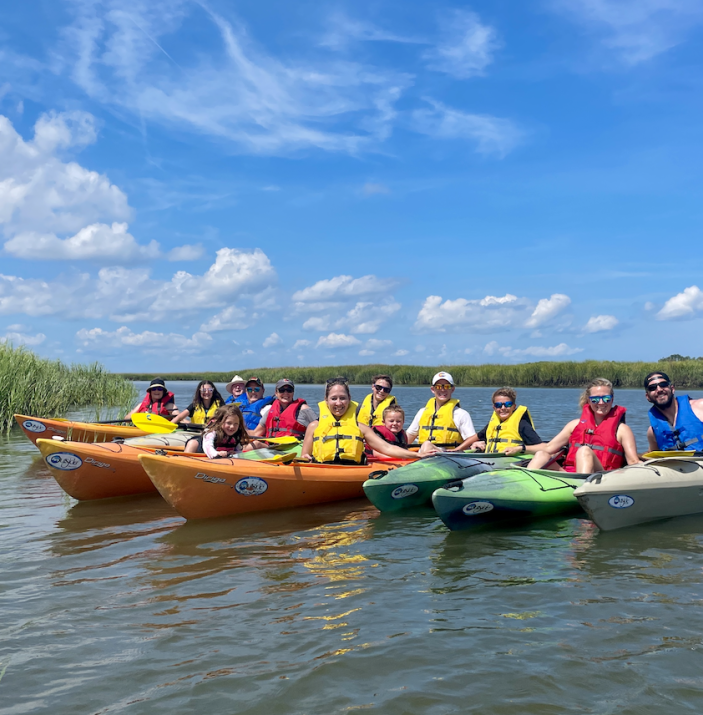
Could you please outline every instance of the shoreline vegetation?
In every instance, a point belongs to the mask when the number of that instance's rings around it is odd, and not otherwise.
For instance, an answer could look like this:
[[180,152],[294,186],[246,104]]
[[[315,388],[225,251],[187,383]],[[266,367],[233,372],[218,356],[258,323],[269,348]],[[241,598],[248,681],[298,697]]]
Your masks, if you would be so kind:
[[[286,376],[297,384],[324,384],[327,379],[338,375],[346,377],[352,385],[369,385],[374,375],[384,373],[391,375],[396,385],[418,386],[429,385],[434,374],[440,370],[450,371],[458,387],[499,387],[503,386],[522,387],[579,388],[594,377],[604,377],[612,381],[616,388],[642,388],[644,377],[650,372],[661,370],[668,374],[678,388],[703,388],[703,360],[674,355],[656,362],[576,361],[555,362],[547,361],[511,365],[495,364],[473,365],[437,365],[432,367],[405,365],[350,365],[323,367],[297,367],[238,369],[227,372],[159,373],[166,381],[176,381],[208,379],[217,383],[227,383],[236,372],[246,378],[253,375],[270,384]],[[131,380],[151,380],[156,373],[121,373],[122,377]]]
[[0,433],[8,433],[14,422],[13,417],[15,413],[46,417],[63,417],[71,409],[91,406],[95,411],[95,419],[100,419],[100,411],[119,407],[118,417],[126,414],[136,401],[137,392],[133,384],[123,377],[109,372],[98,363],[67,366],[60,361],[41,358],[23,347],[14,347],[9,343],[0,344]]

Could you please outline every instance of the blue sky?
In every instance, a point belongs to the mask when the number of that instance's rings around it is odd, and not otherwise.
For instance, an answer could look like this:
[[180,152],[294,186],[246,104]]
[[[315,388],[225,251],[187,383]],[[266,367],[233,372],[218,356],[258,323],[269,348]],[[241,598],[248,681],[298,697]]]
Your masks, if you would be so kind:
[[703,5],[697,0],[550,0],[427,4],[410,1],[343,2],[28,1],[0,11],[0,338],[70,362],[99,360],[114,370],[163,371],[378,362],[440,364],[526,361],[540,359],[656,359],[671,353],[703,355],[701,228],[703,224]]

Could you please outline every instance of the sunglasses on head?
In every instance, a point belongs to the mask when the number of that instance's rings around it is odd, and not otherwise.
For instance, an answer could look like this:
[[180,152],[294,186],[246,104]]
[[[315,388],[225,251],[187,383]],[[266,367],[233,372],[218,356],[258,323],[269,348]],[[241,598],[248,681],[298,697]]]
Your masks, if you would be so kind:
[[326,381],[327,386],[328,385],[341,384],[348,384],[349,380],[347,378],[343,377],[334,377],[336,378],[331,378]]
[[294,392],[294,388],[289,386],[283,386],[279,388],[278,387],[278,392],[281,393],[292,393]]
[[392,388],[383,386],[378,384],[376,384],[372,387],[378,391],[381,391],[385,393],[390,393]]
[[671,383],[665,380],[656,383],[650,384],[646,387],[648,392],[655,392],[658,388],[665,389],[669,387]]
[[495,409],[500,409],[504,407],[507,408],[511,408],[516,404],[512,401],[506,401],[504,402],[494,402],[493,405]]
[[609,404],[613,399],[613,395],[603,395],[601,396],[589,396],[589,400],[591,404],[596,405],[600,403]]

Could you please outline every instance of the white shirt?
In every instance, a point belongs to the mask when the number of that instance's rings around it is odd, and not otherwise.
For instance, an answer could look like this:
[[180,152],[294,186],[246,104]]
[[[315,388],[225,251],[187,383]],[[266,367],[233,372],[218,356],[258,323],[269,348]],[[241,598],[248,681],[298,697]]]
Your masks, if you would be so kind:
[[[455,407],[453,413],[453,420],[462,437],[462,441],[476,434],[471,417],[467,411],[459,407]],[[424,406],[416,414],[411,425],[407,431],[410,434],[418,435],[420,431],[420,419],[425,410]]]

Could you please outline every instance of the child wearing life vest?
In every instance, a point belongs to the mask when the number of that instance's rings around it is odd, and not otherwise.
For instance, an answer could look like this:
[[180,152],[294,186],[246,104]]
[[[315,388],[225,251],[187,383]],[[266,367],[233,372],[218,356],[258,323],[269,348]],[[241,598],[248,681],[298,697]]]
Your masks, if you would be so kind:
[[238,453],[263,448],[263,444],[250,438],[247,432],[240,408],[236,403],[220,407],[200,438],[191,439],[187,442],[185,452],[203,452],[211,459],[228,456],[233,453]]
[[[405,419],[405,414],[403,408],[396,404],[392,404],[384,409],[382,414],[383,424],[372,427],[373,432],[387,443],[406,449],[408,446],[407,434],[403,428]],[[367,455],[372,455],[378,457],[384,457],[385,455],[375,451],[367,445]]]

